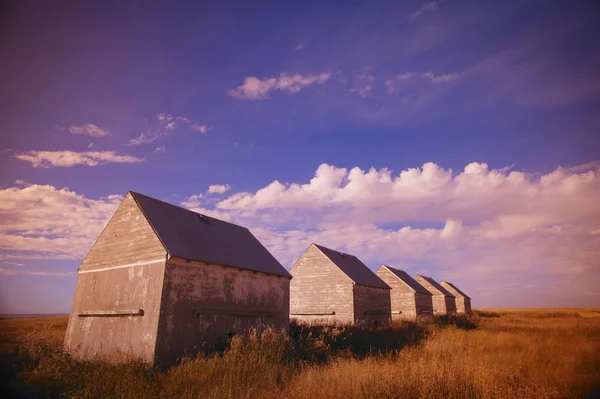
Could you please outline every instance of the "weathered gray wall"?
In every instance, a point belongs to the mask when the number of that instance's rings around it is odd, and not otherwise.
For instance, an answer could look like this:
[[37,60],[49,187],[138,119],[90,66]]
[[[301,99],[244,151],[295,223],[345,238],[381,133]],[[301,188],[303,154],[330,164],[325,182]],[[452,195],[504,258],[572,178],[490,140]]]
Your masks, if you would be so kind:
[[434,286],[421,276],[416,277],[417,282],[433,294],[432,300],[433,302],[433,310],[434,314],[440,314],[454,313],[456,309],[456,305],[454,297],[447,297]]
[[434,314],[433,305],[433,299],[432,295],[428,295],[420,293],[415,294],[416,303],[417,315],[422,316],[431,316]]
[[456,309],[457,313],[471,313],[471,302],[469,298],[466,298],[461,296],[457,296],[456,299]]
[[279,329],[289,329],[289,278],[267,275],[260,273],[198,262],[172,258],[167,262],[164,283],[163,295],[158,332],[157,357],[159,363],[169,364],[185,353],[194,353],[226,339],[228,335],[245,331],[253,327],[260,328],[271,325]]
[[391,301],[391,311],[393,319],[411,319],[416,317],[417,313],[415,293],[412,289],[394,274],[383,266],[377,270],[376,274],[392,288],[390,293]]
[[[153,364],[154,357],[164,269],[164,262],[147,265],[80,274],[79,275],[65,339],[65,347],[74,357],[85,359],[99,358],[116,362],[134,358]],[[139,310],[143,310],[143,315],[132,316],[120,315],[111,315],[79,316],[80,313],[94,312],[107,313],[114,311]]]
[[454,297],[445,297],[446,304],[445,305],[446,309],[446,313],[451,314],[456,314],[457,310],[456,302],[456,298]]
[[355,284],[353,288],[354,296],[354,322],[357,324],[372,324],[375,322],[382,324],[391,322],[391,311],[390,290],[388,289],[371,287]]
[[[335,265],[316,247],[310,246],[300,259],[296,263],[290,271],[293,277],[290,283],[290,308],[291,318],[306,322],[319,321],[350,323],[354,322],[353,281]],[[327,315],[334,311],[336,315]]]
[[[65,347],[74,357],[87,359],[98,357],[113,361],[118,361],[128,358],[137,358],[151,363],[154,358],[155,346],[166,253],[160,242],[132,198],[129,194],[119,207],[81,265],[79,273],[65,340]],[[111,313],[143,309],[143,315],[132,316],[109,314]],[[101,314],[83,316],[79,314],[94,312]]]
[[443,280],[440,284],[455,296],[455,300],[456,310],[457,313],[471,313],[471,302],[469,298],[467,298],[461,293],[451,285],[444,281]]

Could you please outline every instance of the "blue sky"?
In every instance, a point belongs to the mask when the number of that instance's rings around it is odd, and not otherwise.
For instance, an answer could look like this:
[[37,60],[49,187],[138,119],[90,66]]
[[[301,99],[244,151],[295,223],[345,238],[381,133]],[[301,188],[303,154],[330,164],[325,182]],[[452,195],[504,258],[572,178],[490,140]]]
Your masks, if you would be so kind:
[[122,196],[129,189],[249,226],[287,268],[312,240],[353,253],[374,269],[382,262],[453,281],[474,297],[474,306],[600,306],[600,298],[591,286],[572,290],[580,278],[599,282],[598,249],[600,245],[600,178],[597,161],[600,157],[600,54],[597,41],[600,16],[595,2],[521,1],[446,1],[381,2],[375,7],[366,2],[281,4],[276,2],[251,5],[239,2],[188,5],[123,3],[37,2],[5,6],[1,25],[0,124],[0,203],[0,313],[67,312],[77,276],[73,273]]

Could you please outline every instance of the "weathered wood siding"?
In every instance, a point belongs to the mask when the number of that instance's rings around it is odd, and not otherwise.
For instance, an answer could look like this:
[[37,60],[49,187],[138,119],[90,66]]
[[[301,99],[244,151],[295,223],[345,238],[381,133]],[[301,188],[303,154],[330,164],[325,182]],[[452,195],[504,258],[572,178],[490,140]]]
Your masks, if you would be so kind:
[[364,324],[385,324],[391,322],[391,310],[390,289],[370,287],[356,284],[353,286],[354,300],[354,322],[359,325]]
[[[150,363],[154,360],[158,321],[166,255],[165,250],[132,198],[128,195],[115,213],[81,265],[78,276],[76,288],[65,339],[65,347],[74,357],[89,359],[97,357],[113,361],[118,361],[128,358],[136,358]],[[143,314],[127,315],[121,313],[142,310]]]
[[[84,359],[100,358],[115,362],[131,359],[141,360],[152,364],[154,360],[164,267],[164,261],[159,263],[80,274],[78,278],[75,295],[65,338],[65,349],[77,358]],[[121,315],[113,313],[142,310],[143,314],[137,315]]]
[[169,364],[185,353],[194,353],[222,342],[229,336],[254,328],[260,329],[268,325],[287,330],[289,326],[289,278],[270,275],[200,262],[172,258],[167,261],[158,333],[157,357],[160,363]]
[[290,283],[290,308],[291,318],[306,322],[320,321],[350,323],[354,322],[353,281],[345,274],[315,246],[310,246],[302,256],[294,265],[290,271],[293,277]]
[[455,297],[445,297],[446,305],[446,313],[449,314],[456,314],[457,312],[456,299]]
[[163,246],[131,195],[128,193],[82,263],[80,269],[102,268],[117,265],[131,264],[150,259],[165,258],[166,252]]
[[465,313],[470,313],[472,312],[471,303],[471,299],[467,298],[465,298],[464,301],[464,309]]
[[420,293],[415,293],[416,305],[416,312],[418,316],[431,316],[434,314],[433,305],[433,296]]
[[471,313],[471,302],[469,298],[467,298],[460,296],[456,296],[456,309],[457,313]]
[[415,292],[397,276],[390,271],[386,267],[382,267],[377,270],[376,274],[392,288],[390,294],[392,319],[414,319],[417,315],[417,306]]
[[432,299],[433,311],[434,314],[440,314],[455,313],[456,309],[456,303],[454,297],[448,297],[431,284],[425,279],[418,275],[415,280],[419,283],[433,295]]

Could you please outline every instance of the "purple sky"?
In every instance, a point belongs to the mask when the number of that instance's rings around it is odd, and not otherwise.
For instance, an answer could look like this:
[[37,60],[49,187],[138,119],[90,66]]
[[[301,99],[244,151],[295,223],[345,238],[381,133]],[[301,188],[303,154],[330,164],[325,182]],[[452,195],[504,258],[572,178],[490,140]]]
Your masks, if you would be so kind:
[[128,189],[248,226],[288,269],[312,241],[354,254],[375,270],[381,263],[450,281],[472,296],[474,307],[600,306],[600,95],[599,6],[594,1],[450,1],[377,3],[346,2],[344,7],[320,2],[277,3],[205,2],[191,6],[166,2],[13,2],[0,9],[0,266],[0,313],[65,313],[70,308],[78,266]]

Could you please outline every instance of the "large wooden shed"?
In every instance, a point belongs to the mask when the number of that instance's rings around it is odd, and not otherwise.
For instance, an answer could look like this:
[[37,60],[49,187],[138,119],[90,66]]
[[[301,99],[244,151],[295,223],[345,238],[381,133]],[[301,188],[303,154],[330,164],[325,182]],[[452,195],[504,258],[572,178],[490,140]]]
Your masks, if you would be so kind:
[[433,294],[432,301],[433,299],[433,308],[434,314],[456,314],[456,303],[455,296],[443,287],[431,277],[426,277],[421,275],[417,275],[415,280]]
[[362,324],[377,324],[391,322],[390,287],[356,257],[352,255],[333,250],[316,244],[311,244],[290,270],[293,277],[290,287],[290,305],[291,317],[304,322],[318,321]]
[[456,303],[457,313],[471,313],[471,298],[459,289],[453,284],[445,281],[441,281],[440,285],[441,285],[454,295],[456,299]]
[[387,284],[391,287],[391,301],[392,319],[413,319],[419,316],[429,316],[433,315],[433,309],[432,294],[403,270],[396,269],[386,265],[382,265],[376,272],[377,276],[379,277]]
[[77,358],[101,358],[113,361],[140,359],[149,363],[169,364],[184,354],[199,351],[236,333],[253,327],[260,328],[270,325],[286,330],[289,325],[289,284],[291,275],[246,228],[197,213],[136,193],[129,191],[79,268],[76,288],[65,340],[65,348]]

